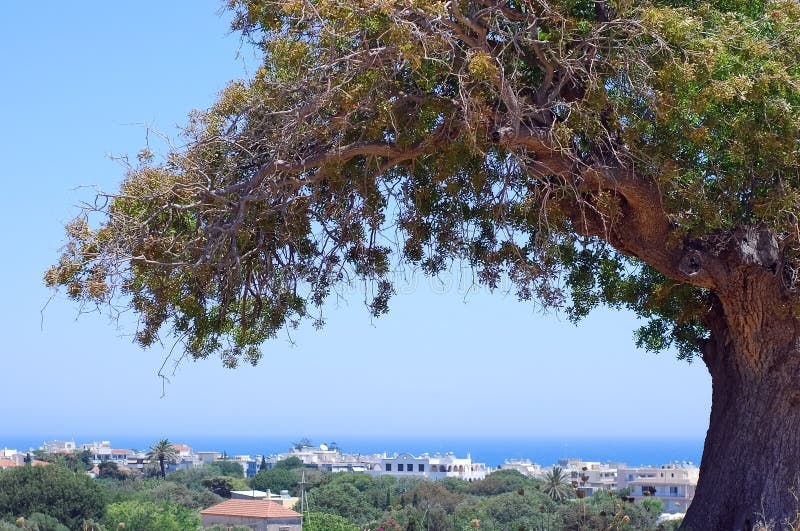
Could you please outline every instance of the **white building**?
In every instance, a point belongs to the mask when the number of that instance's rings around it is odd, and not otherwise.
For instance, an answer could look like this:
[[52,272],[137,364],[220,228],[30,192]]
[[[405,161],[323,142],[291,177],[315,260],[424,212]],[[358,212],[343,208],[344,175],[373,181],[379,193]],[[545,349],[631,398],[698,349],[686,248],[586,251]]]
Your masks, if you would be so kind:
[[4,458],[8,459],[12,458],[18,454],[21,454],[15,449],[11,449],[5,448],[1,450],[0,451],[0,458]]
[[135,453],[129,449],[117,449],[111,448],[110,460],[120,465],[127,465],[128,457],[133,455]]
[[528,477],[541,477],[544,473],[542,467],[538,464],[526,459],[507,459],[500,467],[500,469],[507,470],[514,470]]
[[106,461],[112,460],[112,449],[110,441],[101,441],[99,442],[85,443],[81,445],[81,450],[87,451],[91,453],[92,461],[96,464]]
[[211,451],[199,451],[195,453],[196,458],[197,466],[202,466],[206,464],[213,463],[223,455],[219,452]]
[[301,460],[306,466],[316,468],[329,468],[330,465],[338,464],[347,461],[350,456],[342,453],[337,449],[330,449],[325,444],[317,446],[304,446],[297,448],[293,448],[288,452],[272,455],[266,458],[267,463],[270,468],[280,461],[291,458],[296,458]]
[[567,458],[558,460],[558,465],[566,472],[577,491],[585,496],[591,496],[596,490],[616,490],[618,487],[618,470],[620,466],[626,466],[615,462],[596,462],[584,461],[578,458]]
[[279,494],[272,493],[271,490],[263,491],[252,489],[251,490],[235,491],[231,491],[231,499],[258,500],[266,500],[274,502],[291,509],[296,505],[300,498],[290,496],[289,491],[287,490],[281,490]]
[[428,454],[417,456],[407,453],[392,456],[382,455],[379,463],[375,464],[370,472],[375,475],[381,475],[386,474],[398,477],[422,477],[435,480],[451,477],[468,481],[483,480],[490,471],[484,463],[473,463],[470,454],[465,458],[456,458],[452,452],[444,455],[436,454],[432,456]]
[[301,460],[305,466],[335,472],[365,472],[373,470],[375,466],[380,463],[381,455],[377,454],[372,455],[352,454],[343,453],[338,449],[330,449],[325,444],[317,446],[304,446],[300,448],[294,448],[287,452],[269,456],[266,460],[268,468],[272,468],[280,461],[294,457]]
[[76,445],[74,441],[68,441],[52,440],[54,441],[47,442],[42,445],[41,449],[48,453],[60,453],[71,452],[76,450]]
[[191,447],[185,444],[173,444],[172,447],[174,449],[176,456],[180,460],[194,460],[194,455]]
[[685,512],[693,498],[699,477],[699,468],[690,462],[679,463],[675,462],[657,467],[619,467],[618,472],[618,480],[619,488],[629,488],[631,497],[637,502],[646,497],[656,498],[662,501],[665,512]]

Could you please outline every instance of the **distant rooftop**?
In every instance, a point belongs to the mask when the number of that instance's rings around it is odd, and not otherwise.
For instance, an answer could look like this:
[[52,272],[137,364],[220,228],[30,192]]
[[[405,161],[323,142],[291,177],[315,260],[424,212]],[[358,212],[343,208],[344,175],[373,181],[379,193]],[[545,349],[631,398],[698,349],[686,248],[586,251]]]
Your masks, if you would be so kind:
[[246,496],[254,497],[259,497],[264,498],[269,494],[263,491],[257,490],[249,489],[247,490],[241,490],[231,491],[231,494],[236,494]]
[[201,511],[200,515],[206,515],[258,518],[292,518],[301,517],[302,515],[275,502],[264,500],[244,500],[230,499]]

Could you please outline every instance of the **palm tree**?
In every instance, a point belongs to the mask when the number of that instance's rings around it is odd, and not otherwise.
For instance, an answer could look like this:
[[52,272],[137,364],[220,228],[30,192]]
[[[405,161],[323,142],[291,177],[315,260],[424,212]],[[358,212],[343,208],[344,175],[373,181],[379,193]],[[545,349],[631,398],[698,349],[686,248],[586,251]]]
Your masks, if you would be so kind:
[[158,460],[162,477],[166,477],[165,463],[173,461],[176,459],[177,453],[171,442],[167,439],[162,439],[152,446],[150,447],[150,451],[148,452],[147,457],[152,460]]
[[562,468],[558,467],[554,467],[551,471],[547,472],[544,477],[545,483],[542,491],[554,501],[560,502],[572,496],[574,489]]

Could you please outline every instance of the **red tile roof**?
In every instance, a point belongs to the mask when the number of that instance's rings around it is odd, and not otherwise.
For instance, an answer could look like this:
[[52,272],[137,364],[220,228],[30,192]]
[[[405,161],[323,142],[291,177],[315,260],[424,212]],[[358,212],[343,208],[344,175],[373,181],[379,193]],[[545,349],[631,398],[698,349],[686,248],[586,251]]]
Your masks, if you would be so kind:
[[189,452],[191,449],[188,445],[184,444],[173,444],[172,446],[175,451],[182,452]]
[[[19,467],[24,465],[17,463],[17,461],[13,459],[4,458],[0,458],[0,468],[4,468]],[[45,461],[35,460],[31,461],[33,466],[45,466],[51,464]]]
[[208,508],[200,512],[201,515],[231,516],[236,517],[263,518],[294,518],[301,517],[302,515],[275,502],[264,500],[245,500],[231,499]]

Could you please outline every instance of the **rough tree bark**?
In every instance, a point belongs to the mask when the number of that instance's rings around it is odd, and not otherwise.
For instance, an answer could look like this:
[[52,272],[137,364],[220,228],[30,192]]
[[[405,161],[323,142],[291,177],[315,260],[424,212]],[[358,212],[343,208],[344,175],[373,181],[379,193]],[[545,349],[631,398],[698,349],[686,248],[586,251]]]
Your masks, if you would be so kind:
[[670,278],[708,289],[711,301],[706,320],[710,335],[703,347],[703,358],[712,378],[712,410],[702,459],[700,480],[682,528],[695,531],[716,530],[750,530],[758,521],[780,525],[800,518],[800,367],[800,323],[795,315],[792,298],[783,281],[782,258],[778,239],[770,230],[757,226],[743,227],[697,240],[687,240],[681,245],[668,245],[671,229],[660,203],[658,191],[642,179],[624,177],[625,173],[605,168],[591,176],[584,173],[583,181],[621,195],[621,216],[610,228],[599,218],[593,219],[586,209],[572,212],[574,223],[580,232],[603,238],[622,252],[638,257]]
[[[584,189],[614,193],[620,200],[619,216],[609,225],[599,213],[601,208],[588,209],[578,204],[564,205],[579,233],[604,239],[621,252],[639,258],[670,278],[710,290],[712,302],[706,319],[710,335],[703,347],[703,359],[712,377],[712,410],[702,458],[700,479],[682,528],[694,531],[719,530],[750,530],[758,521],[779,525],[800,519],[800,330],[791,296],[783,284],[782,257],[777,237],[770,230],[756,226],[743,227],[697,240],[687,239],[682,245],[670,244],[673,229],[663,208],[659,190],[654,184],[623,167],[597,166],[570,178]],[[550,165],[556,174],[561,167]]]
[[717,287],[707,321],[711,334],[703,350],[703,358],[712,378],[712,410],[701,465],[701,473],[695,496],[683,524],[683,529],[700,530],[750,530],[758,522],[768,522],[778,526],[797,517],[797,502],[793,488],[798,485],[800,468],[800,329],[782,285],[777,241],[767,230],[751,229],[737,231],[721,253],[702,253],[708,260],[700,259],[699,267],[709,264]]

